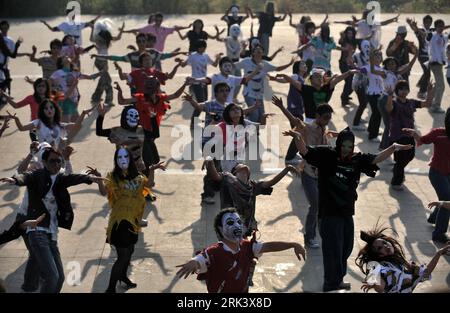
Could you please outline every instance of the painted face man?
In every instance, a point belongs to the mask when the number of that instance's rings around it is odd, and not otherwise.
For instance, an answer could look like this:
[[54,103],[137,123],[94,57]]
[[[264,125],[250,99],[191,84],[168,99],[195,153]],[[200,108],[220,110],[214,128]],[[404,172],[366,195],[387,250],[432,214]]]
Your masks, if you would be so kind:
[[231,37],[235,38],[239,38],[241,35],[241,29],[239,25],[237,24],[235,24],[230,27],[230,33]]
[[222,224],[221,231],[223,238],[230,242],[239,243],[243,238],[243,224],[240,217],[237,213],[225,213],[222,219]]

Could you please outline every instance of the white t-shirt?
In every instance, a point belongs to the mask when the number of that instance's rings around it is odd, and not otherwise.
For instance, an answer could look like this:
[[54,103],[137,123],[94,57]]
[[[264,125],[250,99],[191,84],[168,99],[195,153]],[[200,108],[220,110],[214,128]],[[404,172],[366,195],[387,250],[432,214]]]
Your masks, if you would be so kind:
[[242,48],[242,42],[238,39],[236,40],[231,37],[227,37],[226,39],[225,37],[225,44],[227,53],[227,57],[231,59],[233,63],[240,59],[240,55]]
[[201,54],[194,52],[188,57],[187,62],[188,65],[191,65],[192,69],[192,77],[195,78],[202,78],[207,76],[207,68],[208,64],[213,64],[214,62],[209,56],[209,55],[205,53]]
[[395,90],[395,86],[399,78],[396,74],[391,71],[389,71],[385,70],[386,76],[386,77],[383,82],[384,86],[384,89],[383,94],[388,95],[388,90]]
[[436,32],[434,32],[432,37],[429,43],[429,55],[430,61],[429,59],[430,64],[434,62],[437,62],[441,64],[445,64],[446,59],[446,53],[445,48],[448,41],[448,34],[446,33],[439,34]]
[[228,103],[232,103],[233,101],[234,96],[236,88],[237,88],[241,85],[243,78],[241,77],[230,75],[226,78],[223,74],[219,73],[220,74],[214,74],[211,78],[212,94],[212,98],[213,102],[215,100],[214,87],[219,83],[220,83],[224,82],[228,84],[230,88],[230,92],[226,101]]
[[[261,71],[250,80],[244,88],[244,96],[250,97],[259,100],[263,100],[264,96],[264,81],[268,72],[275,71],[277,67],[267,61],[263,60],[261,63],[263,67]],[[244,76],[251,74],[255,70],[258,65],[253,62],[252,58],[248,57],[235,64],[237,69],[244,69]]]
[[[370,65],[367,65],[363,67],[367,72],[367,74],[369,82],[367,89],[367,94],[370,95],[379,95],[383,93],[384,88],[383,79],[381,76],[372,74],[370,69]],[[384,71],[384,69],[378,66],[375,66],[375,70],[380,71]]]
[[82,30],[86,27],[86,23],[83,22],[77,25],[74,21],[70,23],[66,21],[57,26],[57,27],[60,31],[64,32],[65,35],[69,35],[73,36],[77,45],[82,46]]
[[40,119],[30,122],[35,126],[37,130],[37,136],[40,143],[45,142],[49,143],[52,146],[58,148],[62,142],[61,141],[66,139],[67,135],[66,128],[68,124],[66,123],[60,123],[60,126],[56,126],[51,129],[46,126]]
[[[63,92],[65,95],[69,89],[69,87],[73,84],[74,80],[79,78],[81,74],[79,73],[81,72],[75,72],[67,71],[60,69],[62,70],[58,70],[52,74],[51,79],[53,82],[53,89],[54,87],[56,92]],[[69,97],[72,101],[77,103],[79,97],[78,88],[77,87]]]
[[356,26],[357,30],[356,39],[364,39],[372,35],[372,36],[369,40],[371,44],[371,46],[377,49],[378,49],[381,41],[381,26],[378,21],[378,23],[374,21],[374,25],[369,25],[366,20],[362,20],[358,22],[357,21]]
[[[15,48],[15,42],[9,37],[3,37],[6,45],[12,54],[14,52]],[[6,62],[4,68],[8,68],[9,58],[2,53],[0,51],[0,64],[2,64],[5,62]],[[5,81],[6,77],[4,72],[0,69],[0,82],[1,82]]]

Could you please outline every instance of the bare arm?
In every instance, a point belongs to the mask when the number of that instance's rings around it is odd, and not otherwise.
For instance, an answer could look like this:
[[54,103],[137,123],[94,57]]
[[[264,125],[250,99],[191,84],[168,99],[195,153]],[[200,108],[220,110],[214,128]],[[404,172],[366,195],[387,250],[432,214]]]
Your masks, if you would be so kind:
[[418,58],[419,54],[419,50],[418,48],[414,46],[413,51],[414,49],[414,56],[412,60],[406,65],[403,66],[398,69],[397,73],[400,75],[402,75],[410,71],[412,68],[414,64]]
[[284,251],[286,250],[293,249],[297,257],[300,261],[302,260],[300,256],[302,256],[304,261],[306,258],[306,253],[304,248],[299,243],[289,242],[266,242],[268,243],[264,243],[260,253],[264,254],[265,253]]
[[427,108],[431,107],[434,98],[435,92],[435,83],[431,84],[433,83],[430,82],[427,89],[427,96],[426,100],[421,102],[421,107],[423,108]]
[[168,95],[167,99],[168,101],[176,99],[180,97],[183,93],[185,89],[188,84],[187,78],[186,80],[180,88],[174,93],[170,95]]
[[381,24],[381,26],[385,26],[394,22],[398,22],[398,18],[400,15],[399,13],[396,17],[383,21],[379,24]]
[[426,275],[430,275],[434,270],[441,256],[446,254],[450,252],[450,245],[446,245],[446,246],[438,250],[432,259],[427,265],[426,270],[425,268],[426,274]]
[[353,74],[355,74],[359,72],[358,70],[350,70],[343,74],[337,76],[331,79],[330,83],[330,89],[334,89],[335,86],[339,83],[343,81],[348,77]]
[[272,103],[280,109],[284,115],[288,118],[289,122],[293,125],[296,125],[296,128],[301,129],[302,129],[305,127],[303,122],[292,115],[292,114],[283,104],[283,103],[282,99],[277,97],[274,95],[272,98]]
[[192,96],[186,93],[185,94],[182,99],[190,103],[194,109],[201,112],[204,111],[204,106],[203,104],[199,104],[196,100],[194,100]]
[[281,52],[284,50],[284,47],[281,47],[275,51],[270,57],[269,55],[269,59],[272,60]]
[[60,31],[58,27],[53,27],[49,25],[46,21],[42,20],[40,22],[44,24],[49,30],[53,32],[57,32]]
[[207,172],[211,179],[216,182],[221,182],[222,180],[222,178],[215,167],[213,160],[207,160],[205,161]]
[[306,155],[308,152],[309,151],[303,139],[299,133],[293,130],[289,130],[289,131],[282,132],[284,136],[290,136],[294,138],[297,148],[302,156]]
[[26,125],[22,125],[21,121],[20,120],[15,113],[13,116],[11,113],[7,112],[9,116],[9,118],[14,119],[15,122],[20,132],[21,131],[30,131],[35,129],[36,128],[33,123],[30,123]]
[[387,113],[389,113],[390,114],[393,110],[394,109],[393,104],[393,91],[389,91],[388,97],[386,105],[386,109]]
[[168,78],[169,79],[173,79],[173,78],[177,72],[180,66],[182,66],[182,63],[180,62],[178,62],[174,67],[171,72],[167,74]]
[[399,151],[408,150],[412,148],[414,146],[410,145],[403,145],[395,143],[393,145],[383,151],[378,154],[372,163],[374,165],[382,162],[392,155],[394,152]]
[[112,38],[113,41],[117,41],[121,40],[123,32],[124,32],[125,24],[125,22],[123,22],[122,26],[119,30],[119,34],[115,37]]
[[247,6],[246,9],[248,15],[253,19],[258,18],[258,16],[253,14],[253,12],[250,7]]
[[271,187],[275,185],[279,182],[290,172],[291,172],[295,175],[297,175],[299,174],[297,170],[294,166],[290,165],[288,165],[278,174],[272,179],[268,181],[264,181],[262,184],[262,185],[263,188],[267,188]]
[[119,105],[125,105],[134,104],[136,103],[136,99],[135,98],[131,98],[127,99],[123,97],[123,92],[120,86],[116,81],[115,84],[114,82],[115,86],[114,88],[118,91],[118,101]]
[[176,31],[179,36],[181,40],[185,40],[188,36],[187,37],[187,33],[184,35],[183,36],[179,30],[176,30]]
[[275,71],[282,71],[286,69],[292,65],[295,61],[295,58],[292,58],[290,62],[288,64],[280,66],[275,69]]

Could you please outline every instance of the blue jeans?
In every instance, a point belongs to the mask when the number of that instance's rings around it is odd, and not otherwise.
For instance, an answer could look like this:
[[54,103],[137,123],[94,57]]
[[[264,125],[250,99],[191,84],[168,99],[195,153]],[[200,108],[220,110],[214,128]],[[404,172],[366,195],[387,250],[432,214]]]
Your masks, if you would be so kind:
[[324,281],[323,290],[324,292],[338,290],[339,285],[343,282],[343,278],[347,273],[347,260],[352,252],[354,240],[354,224],[352,216],[324,216],[319,221],[319,228],[322,239],[322,248],[324,271]]
[[30,244],[29,239],[27,234],[22,236],[22,237],[29,253],[29,256],[26,265],[24,276],[24,282],[20,289],[26,292],[33,292],[39,289],[39,282],[40,281],[38,261],[32,250],[32,248]]
[[308,240],[316,238],[316,231],[318,216],[318,208],[319,208],[318,204],[319,198],[318,183],[318,179],[311,176],[303,172],[301,176],[302,182],[306,197],[310,205],[308,210],[308,214],[306,219],[305,230],[305,239]]
[[[264,102],[264,100],[259,100],[261,102],[259,107],[251,112],[247,115],[247,119],[253,122],[260,123],[265,113]],[[254,106],[258,100],[256,99],[251,97],[245,96],[245,101],[248,107]]]
[[41,278],[43,281],[40,292],[43,293],[60,293],[65,279],[63,267],[57,243],[51,239],[51,235],[41,231],[33,231],[28,234],[29,242],[33,253],[37,259]]
[[[429,173],[429,177],[430,181],[433,186],[440,201],[450,201],[450,175],[444,175],[434,169],[430,168]],[[433,232],[432,237],[433,239],[438,238],[444,236],[447,231],[449,224],[449,211],[443,208],[435,208],[434,212],[431,215],[431,219],[435,221],[435,229]]]

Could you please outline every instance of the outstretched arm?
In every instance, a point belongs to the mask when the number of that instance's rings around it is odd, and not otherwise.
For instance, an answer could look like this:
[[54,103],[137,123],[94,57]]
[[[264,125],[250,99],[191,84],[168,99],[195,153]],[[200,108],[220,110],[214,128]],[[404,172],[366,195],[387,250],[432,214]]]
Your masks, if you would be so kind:
[[14,115],[13,115],[7,111],[7,113],[10,119],[14,119],[15,122],[20,132],[21,131],[30,131],[36,128],[33,123],[30,123],[26,125],[22,125],[21,121],[20,120],[15,113]]
[[46,21],[42,20],[40,22],[44,24],[49,30],[53,32],[57,32],[61,30],[57,27],[53,27],[49,25]]
[[264,243],[260,252],[261,254],[275,252],[283,251],[291,249],[294,249],[295,254],[300,261],[303,260],[301,259],[306,260],[306,254],[305,250],[301,244],[293,242],[266,242],[268,243]]
[[295,175],[297,176],[300,175],[300,174],[297,169],[293,166],[292,165],[288,165],[277,175],[272,179],[268,181],[264,181],[262,184],[262,187],[265,188],[269,188],[275,185],[279,182],[290,172]]
[[192,96],[186,93],[185,94],[182,99],[190,103],[194,109],[200,112],[204,111],[204,106],[203,104],[199,104],[196,100],[194,100]]
[[221,182],[222,181],[222,177],[220,175],[217,171],[216,166],[215,168],[214,162],[211,158],[207,157],[206,161],[205,159],[205,164],[207,171],[207,173],[213,181],[217,182]]
[[388,148],[378,154],[372,163],[374,165],[382,162],[391,156],[394,152],[412,149],[414,147],[411,145],[403,145],[395,143]]
[[183,36],[179,30],[176,30],[176,31],[179,36],[181,40],[183,40],[187,39],[188,35],[187,37],[187,33],[184,35]]
[[447,244],[446,246],[438,250],[435,255],[432,259],[428,264],[425,270],[426,271],[426,275],[430,275],[432,273],[436,266],[441,256],[450,253],[450,244]]
[[283,104],[283,103],[282,99],[274,95],[272,98],[272,103],[279,108],[282,112],[288,119],[291,124],[296,126],[297,129],[302,129],[305,127],[304,122],[299,119],[293,116],[291,112],[290,113]]
[[268,57],[271,62],[278,54],[284,50],[284,47],[283,46],[281,47],[275,51],[272,55]]
[[177,72],[180,66],[182,66],[182,62],[178,62],[174,67],[171,72],[167,74],[168,79],[173,79],[173,78]]
[[359,72],[358,70],[350,70],[345,73],[334,77],[332,78],[329,84],[330,84],[330,89],[334,89],[337,84],[343,81],[348,77]]
[[180,97],[183,93],[185,89],[188,84],[188,79],[186,79],[182,86],[174,93],[170,95],[168,95],[167,99],[168,101],[176,99]]
[[127,99],[123,97],[123,92],[119,84],[120,83],[114,82],[115,85],[114,90],[115,88],[118,92],[118,101],[119,105],[125,105],[134,104],[136,103],[136,99],[135,98],[131,98]]
[[385,26],[389,24],[394,22],[398,22],[398,17],[401,15],[399,14],[395,17],[381,22],[381,26]]
[[309,151],[306,145],[306,144],[301,136],[297,131],[293,130],[289,130],[289,131],[282,132],[284,136],[289,136],[293,137],[298,150],[302,156],[304,156],[309,153],[307,152]]
[[275,69],[275,71],[282,71],[286,69],[292,65],[295,61],[295,58],[292,58],[290,62],[288,64],[280,66]]

